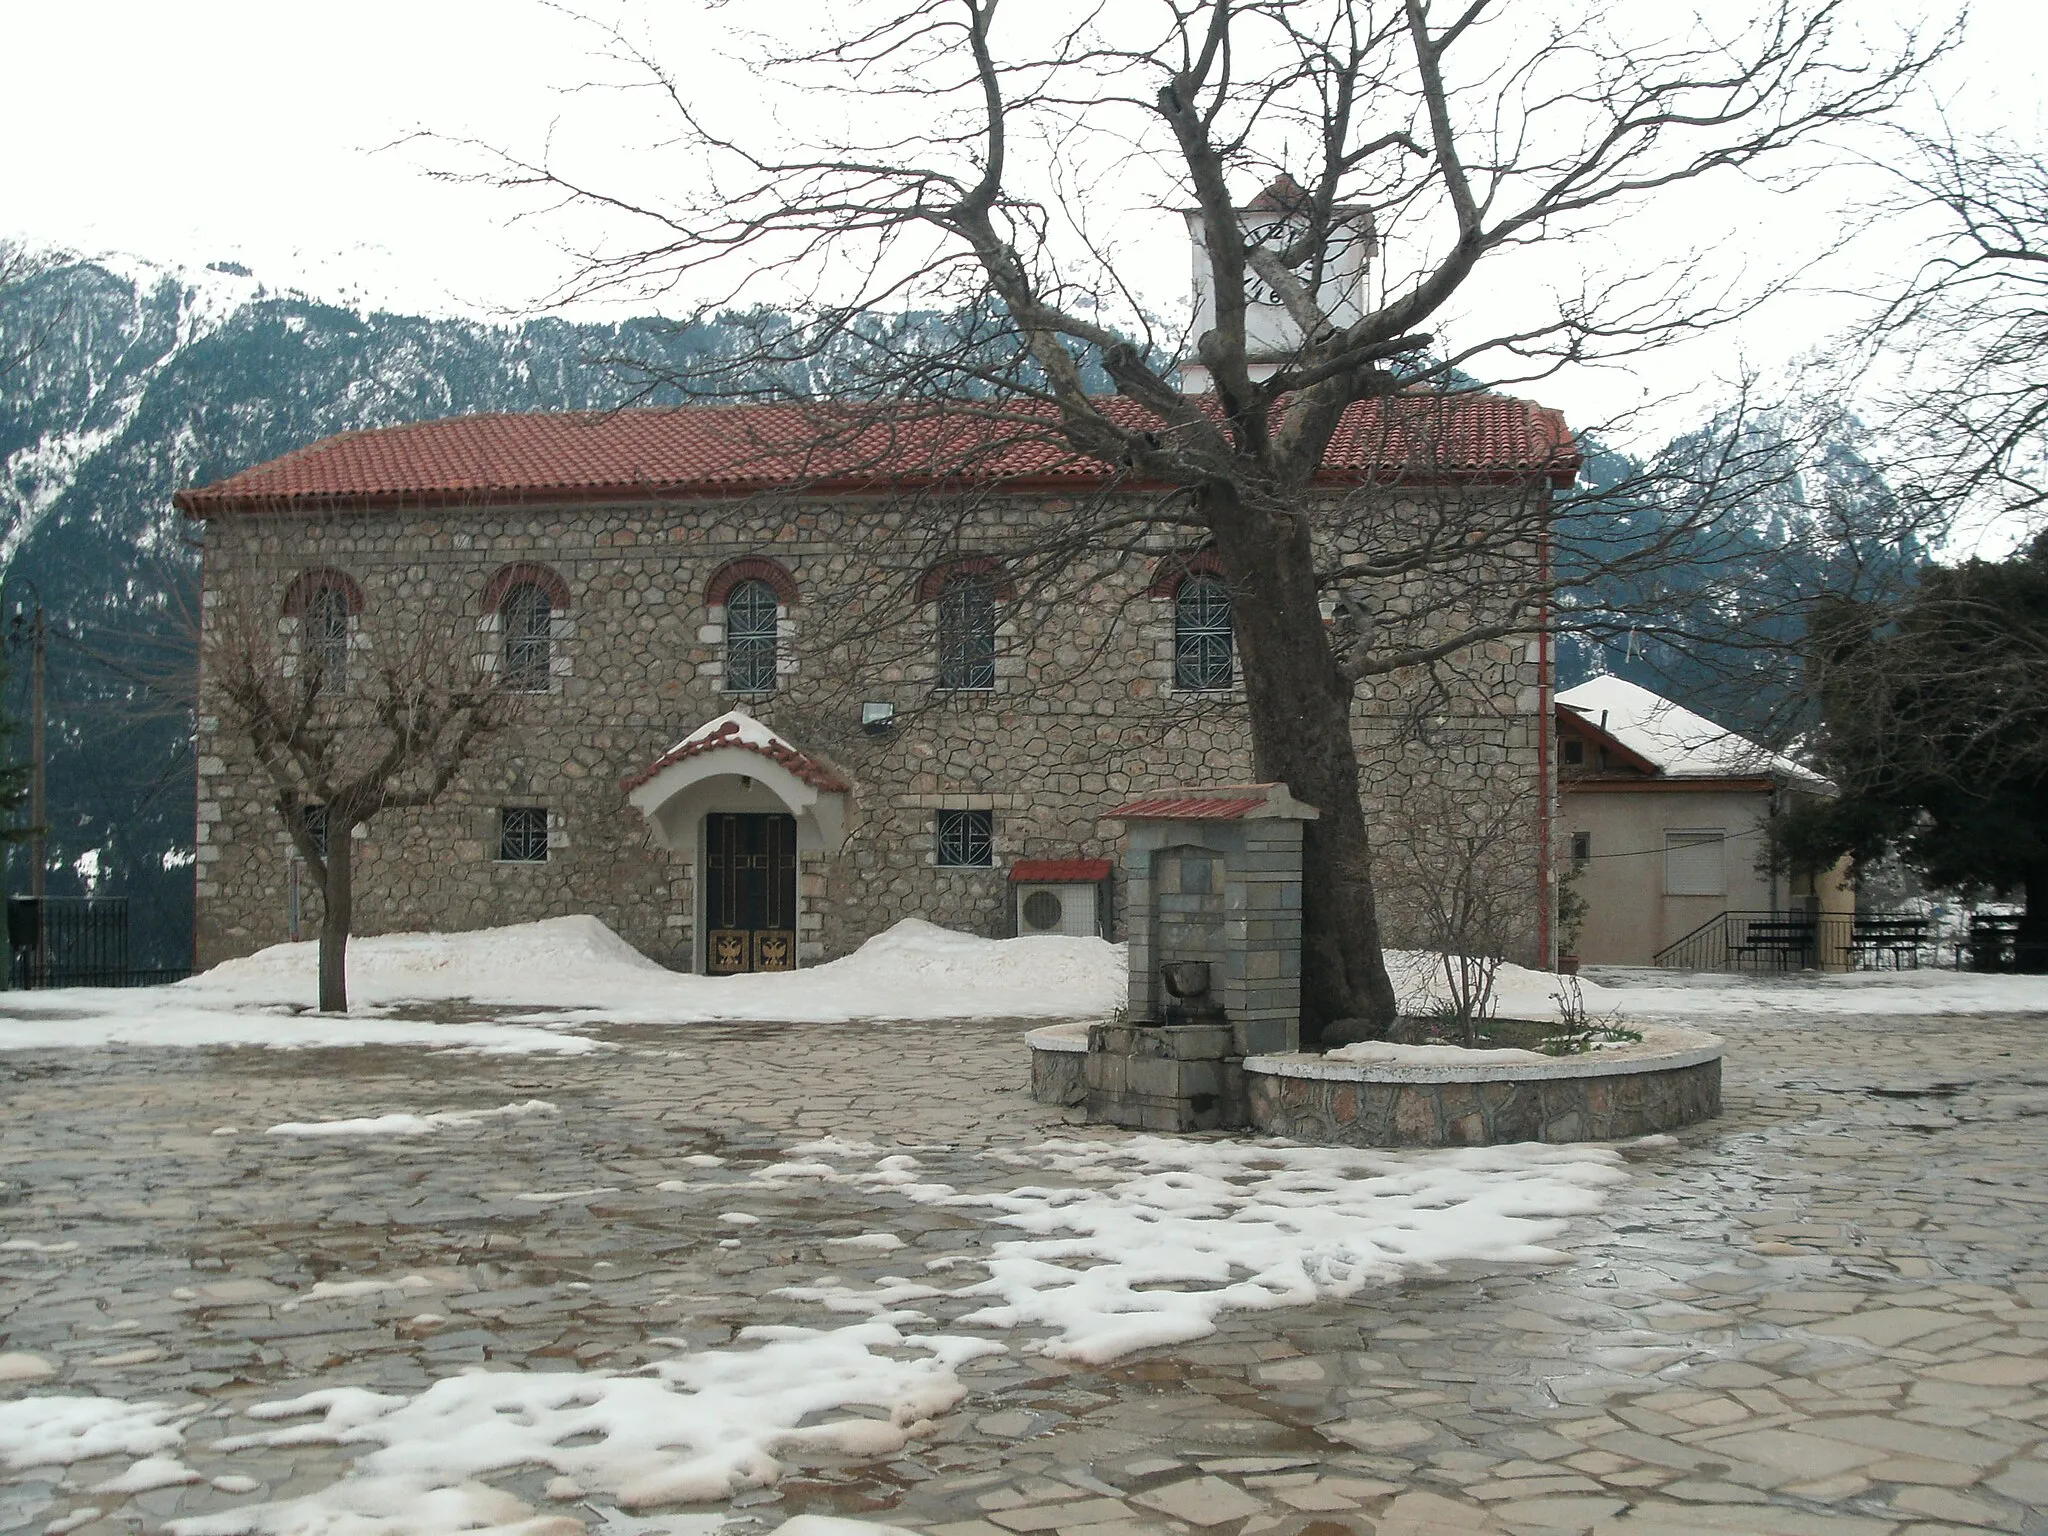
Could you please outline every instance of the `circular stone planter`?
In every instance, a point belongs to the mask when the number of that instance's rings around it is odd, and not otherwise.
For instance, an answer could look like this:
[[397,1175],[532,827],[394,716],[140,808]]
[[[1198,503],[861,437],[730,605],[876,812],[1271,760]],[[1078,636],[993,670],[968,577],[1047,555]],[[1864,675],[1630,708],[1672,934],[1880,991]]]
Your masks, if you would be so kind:
[[1252,1124],[1258,1129],[1304,1142],[1356,1146],[1476,1146],[1518,1141],[1570,1142],[1620,1139],[1684,1126],[1720,1114],[1722,1042],[1714,1036],[1673,1026],[1643,1025],[1641,1042],[1574,1056],[1527,1059],[1530,1053],[1477,1051],[1431,1052],[1465,1059],[1403,1060],[1397,1048],[1384,1059],[1350,1060],[1303,1053],[1250,1057],[1244,1063]]
[[1084,1064],[1086,1059],[1088,1025],[1085,1021],[1042,1026],[1029,1031],[1025,1037],[1031,1052],[1031,1092],[1037,1102],[1067,1107],[1078,1107],[1085,1102]]

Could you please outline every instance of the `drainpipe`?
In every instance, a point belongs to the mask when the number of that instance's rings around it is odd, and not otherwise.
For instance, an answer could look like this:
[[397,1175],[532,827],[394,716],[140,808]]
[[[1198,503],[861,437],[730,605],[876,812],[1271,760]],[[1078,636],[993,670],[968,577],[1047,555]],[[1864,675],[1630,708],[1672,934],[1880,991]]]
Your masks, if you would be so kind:
[[[1552,700],[1553,641],[1550,616],[1551,556],[1550,530],[1546,516],[1540,535],[1539,566],[1541,586],[1538,631],[1538,710],[1537,733],[1539,778],[1537,846],[1539,899],[1538,954],[1545,968],[1555,971],[1557,963],[1555,917],[1557,895],[1552,854],[1553,806],[1557,791],[1553,769],[1554,706]],[[1543,489],[1546,513],[1550,508],[1552,499],[1549,487]]]

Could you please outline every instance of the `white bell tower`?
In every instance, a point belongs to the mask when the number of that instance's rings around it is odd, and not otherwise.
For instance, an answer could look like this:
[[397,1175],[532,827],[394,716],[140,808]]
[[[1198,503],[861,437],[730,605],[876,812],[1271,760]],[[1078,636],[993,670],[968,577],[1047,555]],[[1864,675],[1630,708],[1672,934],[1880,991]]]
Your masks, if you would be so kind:
[[[1329,244],[1317,300],[1322,310],[1337,327],[1352,324],[1364,314],[1366,270],[1376,242],[1369,209],[1341,205],[1333,208]],[[1301,330],[1268,285],[1247,268],[1246,338],[1251,377],[1266,378],[1294,356],[1301,342]],[[1301,231],[1310,195],[1283,171],[1246,207],[1235,210],[1248,246],[1280,249]],[[1201,212],[1184,210],[1191,241],[1194,303],[1193,336],[1214,328],[1216,311],[1213,278]],[[1181,361],[1181,389],[1188,394],[1212,393],[1214,386],[1208,368],[1191,356]]]

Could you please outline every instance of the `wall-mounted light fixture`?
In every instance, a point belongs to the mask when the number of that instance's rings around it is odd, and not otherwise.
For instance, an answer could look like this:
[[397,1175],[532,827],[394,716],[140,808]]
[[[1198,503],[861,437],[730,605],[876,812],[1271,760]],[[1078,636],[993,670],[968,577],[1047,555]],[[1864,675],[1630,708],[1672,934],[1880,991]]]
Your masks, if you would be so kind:
[[871,735],[885,734],[892,729],[895,721],[896,708],[893,703],[871,701],[861,704],[861,723],[864,730]]

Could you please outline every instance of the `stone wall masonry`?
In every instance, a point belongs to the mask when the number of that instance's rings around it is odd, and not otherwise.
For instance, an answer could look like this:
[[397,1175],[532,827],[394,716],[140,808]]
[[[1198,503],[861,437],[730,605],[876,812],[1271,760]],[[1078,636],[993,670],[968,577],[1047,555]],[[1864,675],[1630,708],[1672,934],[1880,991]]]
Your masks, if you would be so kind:
[[1491,1145],[1517,1141],[1569,1142],[1614,1140],[1673,1129],[1720,1115],[1722,1061],[1718,1058],[1665,1070],[1483,1082],[1369,1081],[1288,1076],[1248,1068],[1245,1074],[1251,1124],[1262,1131],[1311,1143],[1365,1147]]
[[[332,565],[363,586],[359,634],[366,658],[437,613],[464,613],[492,645],[479,597],[494,573],[512,562],[541,562],[562,576],[572,600],[557,617],[549,691],[531,696],[518,727],[486,743],[438,805],[380,817],[357,845],[357,932],[474,927],[574,913],[593,913],[655,959],[681,969],[699,964],[693,860],[657,846],[619,782],[736,700],[723,691],[722,630],[705,598],[709,576],[727,561],[752,554],[778,560],[796,580],[776,694],[745,697],[746,708],[851,781],[847,835],[838,856],[803,865],[802,961],[840,956],[906,916],[996,936],[1011,931],[1006,866],[1020,856],[1117,856],[1120,829],[1097,824],[1105,810],[1138,791],[1169,785],[1242,782],[1254,777],[1240,688],[1191,695],[1173,688],[1172,599],[1146,595],[1165,541],[1140,558],[1075,573],[1094,596],[1049,612],[1008,609],[996,689],[950,695],[931,688],[930,616],[903,595],[924,541],[885,500],[778,498],[662,504],[221,518],[205,529],[209,627],[224,603],[275,604],[296,572]],[[1536,780],[1535,656],[1524,646],[1492,645],[1459,660],[1449,692],[1398,674],[1363,690],[1354,717],[1375,804],[1418,774],[1472,787]],[[289,937],[289,842],[247,745],[223,730],[211,679],[201,679],[197,958],[202,967]],[[945,807],[992,811],[995,867],[951,870],[936,866],[934,814]],[[546,806],[556,842],[546,865],[503,865],[492,858],[499,807]],[[1017,497],[977,510],[990,549],[1060,511],[1060,503]],[[894,703],[899,725],[878,737],[860,729],[860,704]],[[1427,741],[1417,735],[1418,700],[1432,702]],[[301,932],[315,932],[318,902],[307,895]]]

